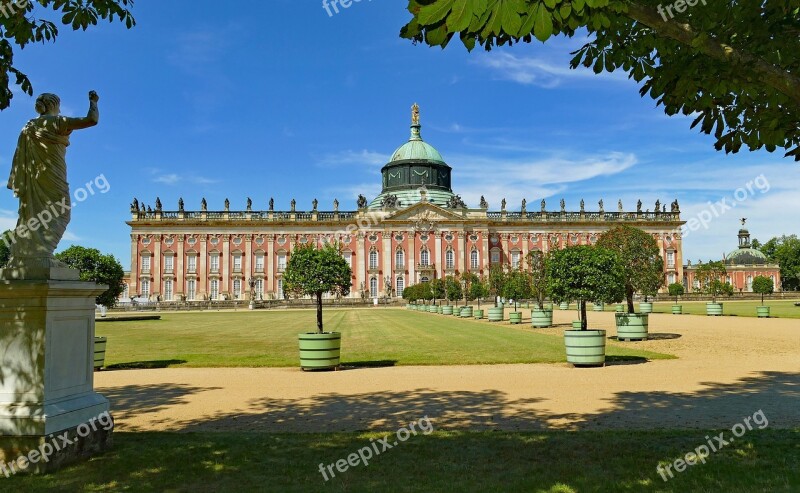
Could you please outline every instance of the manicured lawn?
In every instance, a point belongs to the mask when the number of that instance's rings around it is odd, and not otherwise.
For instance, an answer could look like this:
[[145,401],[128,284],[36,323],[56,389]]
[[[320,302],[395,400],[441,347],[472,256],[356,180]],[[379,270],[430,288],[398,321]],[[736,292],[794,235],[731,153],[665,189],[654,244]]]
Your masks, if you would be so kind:
[[[734,301],[725,298],[721,298],[716,301],[723,303],[723,311],[724,315],[729,315],[749,317],[756,317],[756,307],[761,305],[761,301]],[[781,318],[800,318],[800,306],[794,306],[794,303],[800,300],[781,301],[774,301],[766,299],[764,304],[771,307],[771,316]],[[677,304],[683,305],[683,313],[697,315],[706,315],[706,302],[687,302],[681,301]],[[673,302],[663,302],[654,303],[654,312],[659,313],[670,313]]]
[[[325,330],[342,332],[342,363],[361,366],[488,364],[513,363],[549,363],[566,361],[562,337],[537,333],[530,328],[470,320],[398,309],[330,309],[324,311]],[[162,320],[107,323],[97,325],[97,335],[108,337],[106,364],[112,367],[153,367],[176,366],[199,367],[287,367],[299,365],[297,334],[316,330],[315,312],[311,310],[282,310],[278,311],[175,313],[164,313]],[[673,356],[633,349],[608,341],[607,353],[610,361],[622,359],[664,359]]]
[[686,455],[718,432],[707,430],[644,432],[625,431],[522,433],[492,432],[437,432],[409,437],[406,441],[369,459],[369,466],[357,465],[326,482],[319,470],[320,463],[331,464],[388,435],[394,441],[394,433],[303,434],[225,433],[189,434],[159,433],[115,433],[115,447],[107,454],[47,476],[0,478],[0,491],[36,492],[286,492],[346,491],[351,492],[549,492],[553,493],[602,492],[800,492],[800,430],[753,430],[708,458],[665,482],[655,469]]

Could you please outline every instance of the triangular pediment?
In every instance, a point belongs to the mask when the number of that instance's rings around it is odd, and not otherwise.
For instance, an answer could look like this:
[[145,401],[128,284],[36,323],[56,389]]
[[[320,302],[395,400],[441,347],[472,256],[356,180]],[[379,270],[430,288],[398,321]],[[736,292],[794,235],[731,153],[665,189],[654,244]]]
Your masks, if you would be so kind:
[[407,208],[401,209],[384,218],[384,221],[431,223],[460,221],[464,221],[465,217],[458,211],[446,209],[428,202],[419,202]]

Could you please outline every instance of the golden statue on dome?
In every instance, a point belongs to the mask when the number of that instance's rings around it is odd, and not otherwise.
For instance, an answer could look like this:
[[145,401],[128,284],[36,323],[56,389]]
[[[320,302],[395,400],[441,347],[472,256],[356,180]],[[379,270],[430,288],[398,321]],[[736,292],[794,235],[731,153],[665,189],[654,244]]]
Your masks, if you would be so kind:
[[412,125],[419,125],[420,123],[420,114],[419,107],[417,103],[412,104]]

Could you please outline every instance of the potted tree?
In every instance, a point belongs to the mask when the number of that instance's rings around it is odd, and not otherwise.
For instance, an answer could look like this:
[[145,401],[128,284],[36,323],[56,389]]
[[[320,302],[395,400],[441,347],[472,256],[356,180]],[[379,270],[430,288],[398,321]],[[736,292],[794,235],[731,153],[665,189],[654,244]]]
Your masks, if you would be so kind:
[[761,306],[757,307],[757,316],[760,318],[768,318],[770,315],[770,307],[764,305],[764,295],[771,295],[774,291],[774,283],[771,278],[764,276],[758,276],[753,279],[752,286],[752,291],[761,295]]
[[620,302],[623,298],[625,293],[625,279],[618,253],[605,248],[585,245],[568,247],[551,253],[548,265],[549,289],[556,299],[577,299],[580,311],[580,329],[565,330],[565,342],[567,361],[575,366],[604,366],[605,360],[606,330],[589,329],[587,319],[586,300],[595,300],[608,303]]
[[471,274],[475,277],[471,283],[470,288],[470,297],[477,301],[478,308],[472,311],[475,319],[482,319],[484,314],[484,310],[480,308],[481,300],[488,295],[488,289],[486,279],[477,277],[475,274]]
[[290,258],[283,277],[285,290],[297,296],[310,296],[316,301],[316,310],[317,332],[299,334],[300,363],[302,369],[337,369],[340,363],[341,334],[337,332],[324,332],[322,313],[322,295],[327,292],[336,293],[344,296],[349,293],[351,281],[351,269],[340,253],[338,246],[330,243],[320,248],[311,245],[297,247]]
[[602,234],[597,243],[598,247],[607,248],[617,253],[620,261],[621,274],[624,280],[624,293],[627,304],[627,312],[615,312],[617,335],[620,340],[640,340],[647,339],[648,333],[649,315],[645,313],[636,313],[633,301],[634,293],[639,292],[646,294],[655,293],[663,283],[664,275],[663,271],[664,263],[663,259],[660,255],[657,242],[649,233],[627,225],[621,225],[613,228]]
[[707,303],[707,316],[719,316],[723,314],[723,304],[717,302],[717,297],[726,294],[730,297],[733,293],[733,288],[729,283],[722,281],[727,273],[726,267],[722,261],[712,261],[701,265],[697,268],[696,277],[700,285],[701,291],[711,297],[711,301]]
[[436,278],[428,283],[427,282],[433,301],[435,307],[431,312],[435,313],[442,314],[444,305],[440,303],[436,306],[436,299],[440,300],[446,298],[446,293],[444,287],[444,280]]
[[547,257],[542,251],[534,250],[527,255],[528,265],[528,273],[530,284],[530,294],[534,300],[535,305],[531,311],[531,323],[533,327],[540,328],[548,327],[552,326],[553,314],[552,306],[545,307],[545,300],[549,294],[549,280],[547,274]]
[[506,299],[510,299],[514,300],[514,308],[509,315],[509,320],[511,324],[520,324],[522,321],[522,312],[517,311],[518,300],[530,297],[530,280],[527,272],[520,268],[511,270],[508,274],[503,289],[503,295]]
[[461,297],[461,286],[457,279],[452,275],[450,276],[446,276],[444,280],[444,285],[445,299],[447,300],[447,304],[443,309],[443,315],[458,315],[458,312],[453,305],[450,304],[451,300],[457,302]]
[[502,321],[504,317],[504,307],[502,302],[498,302],[497,298],[501,296],[507,279],[506,273],[501,265],[493,265],[489,271],[488,285],[490,294],[495,301],[495,306],[488,309],[488,320],[491,322]]
[[672,314],[682,314],[682,305],[678,304],[679,297],[685,293],[685,289],[682,283],[673,283],[668,286],[668,292],[670,296],[674,297],[675,303],[672,307]]
[[469,272],[465,272],[461,276],[462,295],[465,301],[465,304],[460,311],[460,316],[463,318],[472,318],[474,314],[474,310],[472,306],[467,304],[468,301],[472,301],[474,299],[472,295],[472,285],[477,282],[481,282],[479,278],[476,274]]

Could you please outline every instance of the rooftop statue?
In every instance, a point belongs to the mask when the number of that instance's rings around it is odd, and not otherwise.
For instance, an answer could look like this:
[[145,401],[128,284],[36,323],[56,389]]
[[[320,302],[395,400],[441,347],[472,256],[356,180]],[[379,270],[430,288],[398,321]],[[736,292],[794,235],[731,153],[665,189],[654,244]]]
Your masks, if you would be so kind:
[[412,125],[419,125],[420,123],[420,109],[417,103],[412,104]]
[[624,211],[623,204],[621,199],[619,199],[618,204],[618,212],[622,213]]
[[315,197],[312,202],[312,207],[313,211],[316,211],[318,207],[318,201]]
[[521,212],[526,212],[527,201],[524,197],[522,200],[521,208]]
[[541,202],[541,212],[545,212],[546,208],[546,203],[545,199],[542,199]]
[[[35,109],[39,116],[29,121],[21,131],[12,163],[8,186],[19,200],[18,219],[10,252],[7,268],[15,271],[14,278],[49,278],[51,273],[40,270],[67,267],[53,257],[53,253],[64,234],[71,217],[70,191],[67,180],[66,150],[70,143],[69,137],[73,131],[95,126],[99,123],[98,96],[96,92],[89,91],[89,108],[86,116],[75,118],[60,115],[60,98],[54,94],[45,93],[36,98]],[[29,227],[38,224],[35,230]]]
[[274,198],[270,198],[269,203],[269,211],[273,211],[274,209]]
[[661,205],[660,200],[657,200],[655,204],[655,207],[654,212],[658,213],[659,212],[661,211]]
[[600,199],[598,204],[599,206],[599,212],[602,213],[604,212],[604,203],[603,199]]
[[565,200],[562,198],[560,201],[561,212],[565,212]]
[[505,210],[506,209],[506,205],[507,203],[505,198],[503,198],[501,202],[501,210]]
[[480,203],[480,207],[483,209],[488,209],[489,205],[484,196],[481,196]]
[[207,202],[205,198],[203,197],[201,201],[201,211],[206,212],[207,210]]
[[183,212],[184,210],[184,201],[182,197],[180,197],[178,203],[178,208],[180,212]]
[[637,213],[641,213],[642,211],[642,204],[641,200],[638,200],[637,205]]
[[131,205],[131,212],[138,212],[139,210],[139,204],[138,199],[134,198],[133,202]]
[[291,212],[295,212],[296,210],[296,200],[294,199],[292,199],[290,204],[291,208]]
[[339,203],[338,199],[334,199],[333,205],[334,209],[334,211],[338,211],[339,209]]
[[585,210],[585,203],[583,199],[581,199],[580,204],[580,212],[584,212]]
[[157,196],[155,205],[157,213],[158,212],[161,212],[163,209],[162,204],[159,197],[158,198]]
[[366,208],[367,204],[367,200],[365,196],[359,194],[357,202],[357,206],[359,210],[360,209]]
[[248,211],[252,211],[252,199],[249,197],[248,196],[247,201],[246,210]]
[[228,198],[226,198],[224,202],[224,209],[225,211],[229,211],[230,209],[230,202]]

